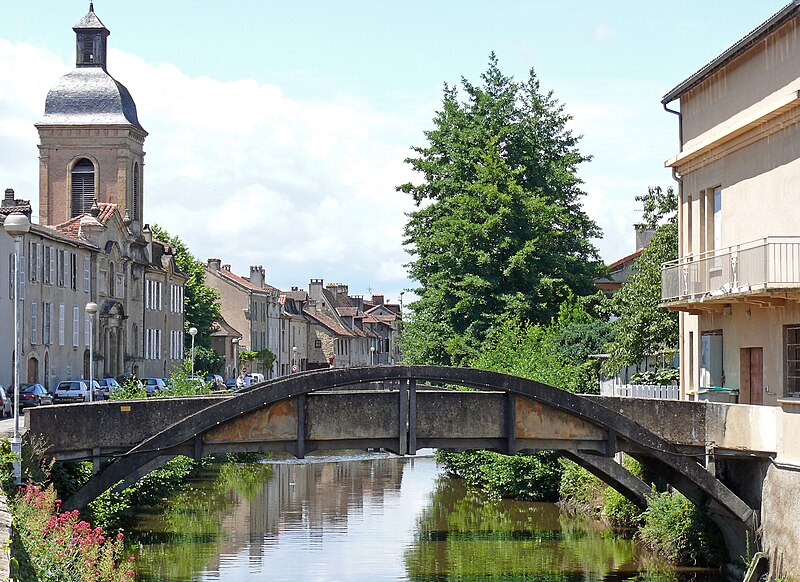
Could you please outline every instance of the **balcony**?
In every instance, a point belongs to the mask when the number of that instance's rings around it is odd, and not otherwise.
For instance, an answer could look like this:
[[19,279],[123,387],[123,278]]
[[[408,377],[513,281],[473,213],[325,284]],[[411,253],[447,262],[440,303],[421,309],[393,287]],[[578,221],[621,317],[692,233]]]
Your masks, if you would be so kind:
[[668,308],[692,312],[712,311],[732,302],[745,302],[773,306],[782,305],[787,300],[800,300],[800,237],[767,237],[752,242],[689,256],[662,265],[662,305]]

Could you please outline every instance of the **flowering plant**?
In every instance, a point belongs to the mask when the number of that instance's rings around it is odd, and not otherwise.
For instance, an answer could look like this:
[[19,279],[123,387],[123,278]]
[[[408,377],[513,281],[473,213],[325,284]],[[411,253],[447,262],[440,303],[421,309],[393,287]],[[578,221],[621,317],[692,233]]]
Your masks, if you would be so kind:
[[[52,485],[45,487],[30,483],[20,489],[20,493],[12,503],[15,532],[15,555],[26,556],[28,565],[40,580],[55,580],[67,582],[94,582],[98,581],[119,582],[132,580],[135,576],[132,566],[133,558],[123,561],[124,537],[122,533],[107,538],[101,528],[92,528],[88,522],[81,520],[78,510],[61,512],[61,504]],[[24,569],[21,563],[17,568]]]

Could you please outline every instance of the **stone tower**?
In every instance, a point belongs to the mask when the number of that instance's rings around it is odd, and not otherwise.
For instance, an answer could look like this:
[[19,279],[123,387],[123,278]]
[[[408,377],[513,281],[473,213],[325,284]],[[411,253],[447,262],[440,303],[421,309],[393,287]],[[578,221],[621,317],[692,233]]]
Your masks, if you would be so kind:
[[41,225],[56,225],[89,211],[94,201],[115,204],[133,232],[141,233],[143,206],[143,145],[147,133],[138,121],[136,105],[127,89],[107,73],[107,38],[110,33],[97,16],[91,3],[89,11],[73,28],[76,34],[76,68],[58,80],[48,93],[43,118],[36,124],[40,139],[40,177],[39,212]]

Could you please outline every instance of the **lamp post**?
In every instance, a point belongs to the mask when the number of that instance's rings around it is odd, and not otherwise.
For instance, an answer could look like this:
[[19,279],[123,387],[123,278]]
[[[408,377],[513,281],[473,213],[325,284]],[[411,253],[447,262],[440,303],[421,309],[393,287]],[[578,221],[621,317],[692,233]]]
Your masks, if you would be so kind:
[[93,403],[94,397],[94,391],[93,380],[94,376],[93,361],[94,318],[98,310],[98,305],[94,302],[88,302],[85,307],[85,311],[89,316],[89,395],[89,401]]
[[30,229],[30,221],[24,213],[13,213],[5,218],[4,229],[13,239],[15,243],[14,266],[13,274],[14,278],[14,358],[13,404],[14,424],[14,432],[11,441],[11,451],[14,459],[13,466],[16,484],[21,484],[21,440],[19,434],[19,375],[21,348],[21,341],[19,303],[19,288],[21,277],[19,267],[21,254],[22,238]]
[[188,332],[191,337],[191,378],[194,379],[195,373],[195,337],[198,331],[196,327],[191,327]]
[[297,365],[297,347],[293,345],[292,350],[292,372],[297,372],[299,368]]
[[238,365],[238,358],[240,338],[234,338],[232,341],[233,346],[233,350],[234,362],[233,371],[234,379],[238,378],[239,374]]
[[374,345],[370,347],[371,358],[370,363],[372,365],[374,365],[374,357],[376,349]]

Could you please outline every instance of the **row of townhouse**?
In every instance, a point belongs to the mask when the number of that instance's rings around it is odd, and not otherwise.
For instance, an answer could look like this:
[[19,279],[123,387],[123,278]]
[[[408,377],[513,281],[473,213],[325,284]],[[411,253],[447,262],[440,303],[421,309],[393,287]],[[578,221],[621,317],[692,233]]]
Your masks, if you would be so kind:
[[[75,68],[55,82],[47,94],[43,117],[35,125],[39,134],[39,224],[33,224],[22,239],[19,278],[21,348],[19,361],[22,382],[40,383],[52,390],[60,380],[88,377],[90,350],[94,358],[94,373],[97,377],[130,375],[167,376],[182,360],[184,353],[184,276],[176,266],[174,249],[154,239],[143,219],[144,140],[148,135],[138,120],[136,106],[128,90],[106,72],[108,30],[91,9],[74,27],[76,46]],[[0,235],[0,271],[9,272],[9,293],[0,293],[0,316],[7,330],[13,330],[13,275],[14,240],[3,231]],[[11,384],[15,357],[14,333],[0,334],[0,383]],[[2,221],[15,212],[33,219],[30,201],[16,199],[12,189],[7,189],[0,210]],[[86,306],[95,302],[99,308],[90,327]]]
[[[152,238],[146,228],[142,237],[127,243],[118,223],[118,210],[110,205],[99,205],[79,219],[53,227],[32,224],[20,244],[19,273],[20,376],[23,383],[39,383],[51,390],[62,380],[88,377],[90,351],[94,358],[95,377],[114,377],[133,374],[143,377],[168,375],[183,359],[183,291],[186,277],[177,270],[174,254],[170,248]],[[8,292],[0,295],[0,318],[13,330],[13,312],[15,243],[4,229],[0,235],[0,270],[7,272]],[[9,356],[0,360],[0,383],[7,386],[12,383],[14,359],[14,332],[0,336],[0,350]],[[31,211],[29,201],[15,199],[13,190],[8,189],[0,207],[0,216],[4,222],[11,213],[22,213],[30,219]],[[93,302],[99,306],[92,322],[85,306]]]
[[368,300],[358,296],[349,296],[348,285],[334,284],[324,285],[323,279],[311,279],[307,291],[294,287],[286,292],[267,284],[263,266],[251,266],[249,277],[239,276],[218,258],[207,260],[205,282],[220,293],[223,322],[218,322],[213,344],[215,351],[225,358],[225,377],[236,377],[238,354],[245,350],[257,351],[268,350],[275,356],[271,369],[265,369],[258,361],[244,366],[249,372],[261,372],[267,377],[277,377],[304,370],[365,365],[391,364],[401,360],[397,340],[401,325],[400,305],[387,303],[383,295],[374,295]]

